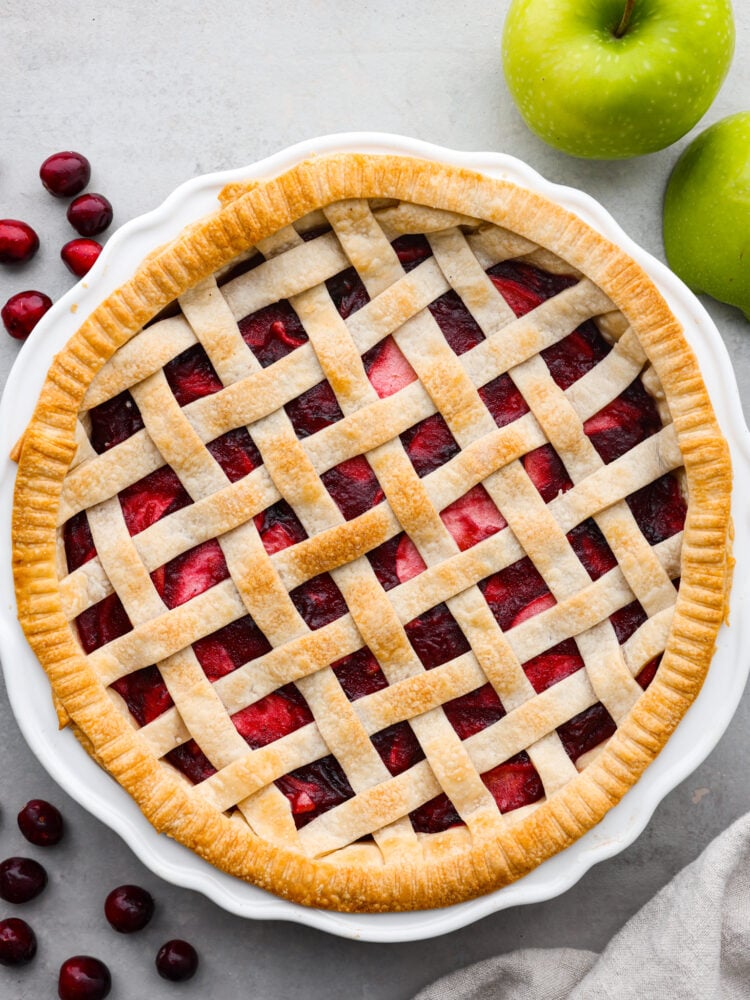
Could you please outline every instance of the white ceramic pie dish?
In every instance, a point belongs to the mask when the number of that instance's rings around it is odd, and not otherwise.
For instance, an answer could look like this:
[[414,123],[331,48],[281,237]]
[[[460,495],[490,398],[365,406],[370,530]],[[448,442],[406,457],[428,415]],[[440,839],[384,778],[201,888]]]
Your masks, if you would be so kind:
[[[69,731],[59,732],[44,673],[31,652],[15,618],[9,544],[14,467],[6,457],[0,460],[0,522],[2,526],[0,577],[7,598],[0,609],[0,648],[11,705],[28,743],[54,779],[81,804],[118,832],[146,865],[168,881],[199,890],[227,910],[251,918],[293,920],[346,937],[374,941],[406,941],[435,936],[454,930],[502,908],[552,898],[573,885],[592,865],[623,850],[640,834],[661,799],[700,764],[721,737],[741,697],[749,667],[741,653],[748,626],[743,624],[750,589],[742,573],[737,574],[732,599],[733,628],[721,631],[716,655],[703,690],[658,759],[623,800],[593,831],[516,883],[485,897],[442,910],[376,915],[340,914],[302,908],[215,870],[190,851],[156,833],[124,790],[91,760]],[[735,497],[745,496],[750,482],[750,436],[743,419],[732,367],[718,332],[697,299],[666,268],[630,240],[600,205],[584,193],[549,183],[520,161],[497,153],[463,153],[396,136],[360,133],[325,137],[301,143],[249,167],[199,177],[179,187],[158,209],[127,224],[112,237],[94,270],[60,300],[34,331],[19,355],[0,404],[0,455],[6,456],[28,421],[50,361],[92,309],[131,275],[144,255],[176,236],[183,226],[216,209],[218,191],[229,182],[279,173],[313,153],[349,151],[400,153],[468,167],[524,185],[563,204],[628,252],[647,269],[678,317],[697,355],[723,431],[731,446],[735,474]],[[736,553],[741,561],[750,546],[750,516],[739,502],[735,503]]]

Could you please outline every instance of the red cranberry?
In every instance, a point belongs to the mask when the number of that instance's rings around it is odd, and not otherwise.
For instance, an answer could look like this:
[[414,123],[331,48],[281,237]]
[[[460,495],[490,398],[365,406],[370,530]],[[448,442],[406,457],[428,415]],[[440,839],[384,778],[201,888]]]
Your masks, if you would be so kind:
[[18,815],[18,826],[26,839],[37,846],[53,846],[59,842],[63,834],[63,819],[56,807],[45,801],[35,799],[28,802]]
[[103,232],[112,223],[113,211],[110,203],[102,194],[90,193],[85,193],[74,199],[68,207],[67,212],[68,221],[82,236],[91,237]]
[[68,268],[75,276],[82,277],[91,269],[102,251],[102,246],[93,239],[79,238],[70,241],[61,248],[61,257]]
[[46,190],[57,197],[69,197],[77,194],[82,191],[89,182],[91,170],[89,161],[82,154],[71,151],[64,151],[52,155],[43,162],[40,169],[40,177]]
[[0,316],[7,331],[12,337],[21,340],[27,337],[42,317],[52,307],[52,300],[45,294],[38,291],[28,290],[14,295],[7,301],[0,311]]
[[159,974],[162,978],[176,982],[188,980],[195,974],[198,966],[198,956],[195,950],[188,942],[178,939],[167,941],[160,949],[156,958],[156,967]]
[[111,991],[111,977],[108,967],[101,961],[93,957],[80,955],[71,957],[64,962],[60,969],[58,984],[58,995],[61,1000],[103,1000]]
[[154,910],[154,901],[150,893],[141,887],[134,885],[123,885],[111,891],[105,900],[105,915],[112,928],[121,933],[131,933],[143,929],[152,918]]
[[43,866],[33,859],[18,857],[11,857],[0,863],[0,897],[11,903],[25,903],[39,895],[47,885],[47,873]]
[[0,264],[16,264],[25,263],[30,260],[39,248],[39,238],[33,228],[23,221],[3,218],[0,222]]
[[36,937],[33,930],[24,920],[16,918],[8,918],[0,921],[0,964],[7,966],[25,965],[32,960],[36,953],[37,947]]

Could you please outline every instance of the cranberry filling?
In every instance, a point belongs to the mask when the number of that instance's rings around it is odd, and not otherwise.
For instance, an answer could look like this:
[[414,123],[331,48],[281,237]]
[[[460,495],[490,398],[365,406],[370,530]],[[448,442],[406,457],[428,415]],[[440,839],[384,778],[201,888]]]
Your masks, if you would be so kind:
[[454,457],[460,450],[443,417],[438,414],[434,414],[417,424],[401,435],[401,440],[418,476],[425,476]]
[[479,389],[479,395],[499,427],[508,425],[528,412],[528,407],[523,397],[508,374],[503,373]]
[[659,431],[662,425],[654,400],[647,393],[640,380],[636,380],[617,398],[584,423],[584,430],[591,440],[602,459],[608,464],[627,452],[639,443]]
[[96,551],[85,511],[81,511],[65,523],[63,533],[63,540],[68,570],[72,572],[95,556]]
[[383,500],[384,494],[376,477],[365,456],[356,456],[323,473],[321,479],[347,521],[366,512]]
[[480,776],[491,793],[501,811],[507,812],[535,802],[542,798],[544,794],[542,782],[527,753],[524,751]]
[[391,775],[395,776],[408,769],[424,758],[424,753],[413,731],[407,722],[402,722],[389,727],[372,736],[372,742]]
[[112,687],[125,701],[131,713],[140,726],[145,726],[173,705],[173,701],[156,666],[152,665],[124,676],[113,683]]
[[87,654],[126,633],[132,630],[132,625],[118,596],[113,593],[91,607],[85,610],[77,617],[76,622],[79,637],[82,647]]
[[223,385],[203,348],[199,344],[188,349],[164,366],[164,374],[180,406],[185,406],[197,399],[221,390]]
[[96,452],[100,454],[125,440],[141,429],[144,425],[136,404],[129,392],[125,391],[93,408],[89,412],[91,427],[89,435],[90,441]]
[[[501,811],[506,812],[528,805],[542,798],[544,794],[543,785],[536,770],[525,752],[521,753],[481,775],[482,780],[492,795]],[[412,824],[418,833],[435,833],[457,826],[462,825],[462,821],[450,800],[445,794],[441,794],[411,813]]]
[[591,518],[572,529],[567,537],[577,556],[588,572],[592,580],[596,580],[617,565],[617,561],[599,528]]
[[296,826],[301,828],[318,816],[352,797],[354,793],[342,769],[335,757],[328,756],[296,770],[277,780],[276,784],[289,800]]
[[265,635],[258,627],[249,615],[232,622],[215,632],[193,643],[193,650],[209,680],[213,681],[233,671],[239,667],[269,652],[271,647]]
[[304,528],[287,502],[282,500],[254,517],[254,523],[259,533],[265,549],[271,555],[308,537]]
[[345,319],[361,308],[369,302],[369,296],[359,276],[354,268],[349,268],[325,282],[330,295],[340,315]]
[[[604,462],[608,464],[662,427],[655,403],[638,379],[617,398],[585,422],[584,429]],[[479,584],[500,628],[508,630],[556,603],[527,557]],[[289,801],[298,828],[354,794],[336,759],[328,756],[280,778],[276,783]],[[251,748],[261,748],[314,721],[300,690],[290,683],[234,715],[233,723]],[[209,540],[153,571],[152,578],[167,607],[177,607],[225,579],[229,573],[218,542]],[[240,333],[263,368],[304,345],[308,338],[292,305],[282,300],[240,320]],[[134,535],[192,502],[177,476],[165,466],[121,492],[120,500],[128,530]],[[247,616],[194,643],[194,652],[212,682],[269,651],[268,640]],[[686,507],[675,476],[667,475],[627,498],[633,515],[651,545],[682,530]],[[489,269],[489,277],[518,317],[575,283],[573,277],[548,274],[526,263],[504,262]],[[444,603],[405,625],[410,643],[427,670],[467,652],[469,643]],[[591,321],[541,353],[555,382],[564,390],[594,367],[611,348]],[[323,482],[346,520],[362,514],[384,499],[380,485],[366,457],[355,457],[323,473]],[[481,484],[443,510],[440,516],[462,551],[506,527],[505,520]],[[502,812],[538,801],[545,791],[527,753],[521,753],[481,776]],[[459,449],[444,419],[436,413],[403,433],[401,439],[418,476],[425,476],[449,461]],[[223,388],[204,350],[196,344],[167,365],[164,373],[180,406]],[[126,391],[90,411],[92,445],[101,454],[144,427],[132,396]],[[149,666],[113,683],[139,725],[147,725],[173,704],[156,666]],[[460,739],[465,740],[501,719],[506,711],[490,684],[445,704],[444,711]],[[346,603],[331,577],[325,573],[297,587],[290,596],[309,628],[318,629],[347,613]],[[425,571],[424,561],[408,536],[402,533],[367,554],[382,587],[390,589]],[[364,368],[379,397],[389,396],[413,382],[417,376],[391,336],[365,353]],[[285,407],[297,435],[303,439],[343,418],[331,386],[324,380]],[[77,623],[82,646],[88,653],[132,628],[118,597],[111,595],[79,616]],[[483,339],[483,334],[456,293],[447,292],[429,308],[455,354],[467,352]],[[609,738],[616,727],[599,702],[558,728],[564,748],[573,761]],[[387,686],[386,677],[366,647],[331,665],[348,699],[355,701]],[[240,480],[263,462],[247,430],[240,427],[206,445],[231,482]],[[584,666],[574,640],[567,640],[522,665],[535,691],[541,692]],[[372,742],[391,774],[398,775],[425,757],[411,726],[404,721],[373,735]],[[550,444],[524,455],[523,466],[545,503],[572,487],[567,469]],[[255,524],[270,555],[307,538],[304,528],[283,499],[255,517]],[[590,519],[569,532],[569,542],[593,581],[615,566],[615,558],[596,524]],[[510,375],[502,374],[479,389],[480,395],[499,428],[529,412]],[[328,280],[326,287],[344,319],[366,305],[370,297],[356,272],[351,268]],[[96,555],[85,512],[65,523],[63,539],[70,572]],[[417,832],[439,832],[462,822],[449,798],[442,794],[410,814]],[[194,782],[204,781],[216,771],[192,739],[169,753],[166,759]],[[403,236],[392,244],[406,272],[432,256],[424,236]],[[635,602],[610,616],[619,642],[624,643],[646,619],[641,605]],[[637,680],[645,689],[658,668],[658,656],[643,668]],[[238,267],[236,274],[260,264],[258,257]],[[323,230],[305,234],[311,240]]]
[[429,306],[430,311],[440,328],[448,344],[457,355],[463,354],[485,339],[481,330],[456,292],[450,290]]
[[613,735],[617,727],[614,721],[601,703],[596,703],[573,718],[558,728],[557,732],[568,755],[574,762],[582,755],[598,746]]
[[327,574],[323,574],[310,580],[291,591],[290,596],[296,608],[310,629],[318,629],[343,616],[349,611],[343,596],[331,577]]
[[417,379],[416,374],[390,335],[363,355],[363,364],[367,375],[379,397],[383,398],[392,395]]
[[545,502],[548,503],[561,493],[567,491],[573,485],[561,460],[551,445],[543,445],[523,457],[522,463],[527,474]]
[[327,381],[318,384],[292,401],[286,404],[285,409],[298,437],[304,438],[340,420],[343,416],[334,393]]
[[293,684],[289,684],[272,693],[237,713],[232,718],[233,723],[250,747],[255,749],[271,743],[313,721],[313,716],[304,698]]
[[229,576],[229,572],[221,548],[216,540],[210,540],[182,554],[151,573],[151,578],[160,596],[169,609],[175,608],[190,600]]
[[131,535],[137,534],[162,518],[191,503],[191,499],[173,470],[169,466],[164,466],[125,489],[118,495],[126,524]]
[[263,367],[268,367],[306,342],[308,338],[298,317],[289,302],[283,301],[271,305],[241,320],[239,324],[241,335]]
[[262,459],[246,428],[240,427],[225,434],[206,445],[209,451],[228,477],[231,482],[236,482],[262,464]]
[[367,647],[363,648],[333,663],[332,668],[347,697],[352,701],[365,696],[388,686],[387,681],[376,659]]
[[181,772],[194,784],[198,784],[215,774],[216,770],[200,749],[197,743],[192,739],[167,753],[164,759]]
[[445,604],[441,604],[405,625],[405,631],[413,648],[425,668],[429,670],[468,651],[470,647],[462,631]]
[[463,740],[486,728],[499,720],[506,714],[501,702],[492,686],[488,683],[468,694],[447,702],[443,707],[446,715],[459,737]]
[[680,490],[678,481],[674,475],[667,474],[628,497],[627,502],[642,532],[650,544],[654,545],[683,530],[687,509],[685,500]]

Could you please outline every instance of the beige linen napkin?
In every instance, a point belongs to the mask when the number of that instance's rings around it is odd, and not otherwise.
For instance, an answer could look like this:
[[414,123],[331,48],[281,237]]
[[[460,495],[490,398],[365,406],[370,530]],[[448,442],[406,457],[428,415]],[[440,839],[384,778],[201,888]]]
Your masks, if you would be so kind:
[[750,813],[714,840],[698,859],[678,874],[617,933],[602,954],[572,949],[527,949],[489,959],[443,978],[420,992],[415,1000],[586,1000],[739,1000],[750,998]]

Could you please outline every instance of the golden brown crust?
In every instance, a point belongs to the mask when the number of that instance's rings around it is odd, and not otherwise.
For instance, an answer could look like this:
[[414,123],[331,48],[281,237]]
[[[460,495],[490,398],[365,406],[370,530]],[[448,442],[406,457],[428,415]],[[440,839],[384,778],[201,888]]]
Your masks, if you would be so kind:
[[[694,357],[666,304],[638,264],[576,217],[534,193],[466,171],[404,157],[343,154],[307,160],[281,176],[248,188],[234,187],[222,210],[146,260],[136,276],[96,309],[53,363],[29,428],[22,439],[13,518],[13,562],[19,618],[30,643],[48,674],[57,700],[90,745],[90,751],[133,796],[156,829],[184,843],[213,864],[287,898],[306,905],[352,911],[381,911],[443,906],[480,895],[516,879],[587,832],[623,796],[658,753],[700,689],[713,652],[717,631],[726,615],[731,563],[729,546],[731,473],[727,446],[722,439]],[[403,861],[371,863],[373,855],[355,845],[326,858],[312,859],[295,850],[265,842],[242,824],[215,810],[206,796],[191,794],[182,779],[161,765],[141,734],[118,711],[79,646],[62,608],[56,562],[56,530],[62,485],[76,451],[76,418],[88,385],[109,357],[170,302],[261,240],[315,210],[342,199],[398,199],[494,223],[562,258],[600,287],[630,323],[664,389],[682,454],[690,503],[683,540],[681,582],[669,643],[655,680],[635,704],[598,758],[537,808],[498,830],[451,831],[436,836],[418,857],[407,852]],[[369,529],[377,539],[387,527],[373,511]],[[456,407],[468,405],[456,385]]]

